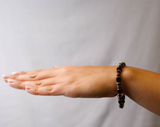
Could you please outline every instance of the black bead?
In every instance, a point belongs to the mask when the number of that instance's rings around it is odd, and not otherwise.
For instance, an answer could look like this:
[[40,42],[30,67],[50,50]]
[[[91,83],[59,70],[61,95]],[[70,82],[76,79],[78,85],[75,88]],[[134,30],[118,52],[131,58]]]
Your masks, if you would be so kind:
[[117,70],[117,73],[121,73],[121,70]]
[[125,100],[123,98],[122,102],[125,103]]
[[118,101],[118,103],[122,104],[124,102],[122,101]]
[[123,100],[122,96],[118,96],[118,100],[121,101]]
[[120,73],[117,73],[117,76],[120,76]]
[[121,86],[121,83],[119,82],[117,82],[117,86]]
[[123,96],[122,96],[125,101],[125,95],[123,93]]
[[124,107],[124,104],[120,104],[119,107],[122,108]]
[[120,70],[121,72],[121,67],[117,67],[117,71]]
[[116,80],[117,82],[121,82],[121,78],[119,77],[117,77]]
[[117,86],[117,90],[122,90],[122,87],[121,86]]
[[122,90],[117,90],[117,91],[119,94],[122,93]]
[[118,102],[122,102],[123,99],[122,98],[118,98]]

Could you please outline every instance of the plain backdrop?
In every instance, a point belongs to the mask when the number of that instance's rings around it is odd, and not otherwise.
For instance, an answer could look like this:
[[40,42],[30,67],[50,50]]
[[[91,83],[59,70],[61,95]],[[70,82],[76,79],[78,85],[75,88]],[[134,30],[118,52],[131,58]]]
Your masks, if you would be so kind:
[[[53,66],[76,65],[92,65],[96,66],[109,65],[118,65],[119,62],[125,61],[127,65],[142,68],[156,72],[160,72],[160,49],[160,0],[0,0],[0,74],[10,74],[14,71],[27,71],[46,68],[52,68]],[[0,83],[0,127],[160,127],[160,117],[144,109],[128,98],[126,98],[125,108],[122,110],[118,108],[117,98],[85,99],[76,99],[59,96],[60,97],[53,97],[33,96],[22,90],[17,90],[10,87],[1,78]]]

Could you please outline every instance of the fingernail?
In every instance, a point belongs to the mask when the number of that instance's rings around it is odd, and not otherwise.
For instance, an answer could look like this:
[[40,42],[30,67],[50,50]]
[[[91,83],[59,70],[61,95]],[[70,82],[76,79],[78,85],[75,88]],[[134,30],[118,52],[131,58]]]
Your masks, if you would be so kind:
[[12,75],[17,75],[21,74],[21,72],[12,72]]
[[2,75],[3,78],[8,78],[12,75]]
[[33,88],[32,87],[28,86],[25,86],[25,90],[29,91]]
[[8,83],[16,83],[16,80],[12,79],[7,79]]

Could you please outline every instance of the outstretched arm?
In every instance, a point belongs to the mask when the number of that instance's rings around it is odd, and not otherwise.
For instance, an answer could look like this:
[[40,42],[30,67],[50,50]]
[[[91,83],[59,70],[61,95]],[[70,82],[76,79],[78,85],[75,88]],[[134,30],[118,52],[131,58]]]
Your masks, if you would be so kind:
[[[116,76],[116,66],[66,66],[64,67],[58,67],[47,69],[33,71],[25,72],[17,72],[12,75],[3,75],[3,78],[11,87],[19,89],[25,89],[28,93],[36,95],[63,95],[69,97],[85,97],[89,98],[102,97],[113,97],[117,95]],[[145,108],[159,115],[160,115],[160,74],[141,69],[130,67],[124,67],[121,72],[122,88],[123,93],[136,102]]]

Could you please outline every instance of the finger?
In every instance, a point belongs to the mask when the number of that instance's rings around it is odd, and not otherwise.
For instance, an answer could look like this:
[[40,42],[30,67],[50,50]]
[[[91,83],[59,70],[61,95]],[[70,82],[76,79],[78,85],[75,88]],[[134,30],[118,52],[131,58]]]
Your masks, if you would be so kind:
[[12,79],[8,79],[8,84],[12,87],[18,89],[25,89],[25,86],[34,86],[32,87],[36,86],[40,86],[39,87],[54,85],[59,84],[62,82],[57,78],[51,78],[42,80],[30,81],[23,81]]
[[18,81],[11,79],[7,79],[7,81],[10,87],[12,87],[18,89],[22,89],[21,85],[19,84],[21,84],[20,81]]
[[24,81],[29,81],[42,80],[43,79],[55,77],[57,73],[56,69],[57,70],[58,69],[53,68],[49,68],[51,69],[46,69],[33,71],[27,72],[13,72],[13,75],[10,76],[10,79],[14,79]]
[[61,89],[55,85],[56,86],[48,86],[38,87],[30,86],[26,86],[25,89],[28,93],[35,95],[52,95],[56,96],[59,95],[63,95],[62,89]]
[[7,82],[7,78],[8,79],[12,76],[10,75],[2,75],[3,80],[6,82]]

